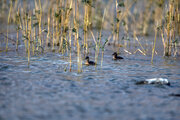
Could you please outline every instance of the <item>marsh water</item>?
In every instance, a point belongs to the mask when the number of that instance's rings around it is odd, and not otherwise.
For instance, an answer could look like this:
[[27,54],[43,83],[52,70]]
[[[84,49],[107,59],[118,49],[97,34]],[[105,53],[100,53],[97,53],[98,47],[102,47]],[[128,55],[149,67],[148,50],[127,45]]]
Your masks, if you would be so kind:
[[[103,65],[101,66],[100,62],[97,66],[87,66],[83,65],[83,69],[82,73],[77,73],[77,60],[76,53],[72,53],[72,71],[69,73],[69,62],[68,55],[62,55],[58,53],[47,52],[38,56],[31,56],[30,66],[28,68],[26,55],[22,52],[24,49],[19,52],[15,52],[15,50],[0,53],[0,120],[78,120],[154,120],[178,120],[180,117],[180,97],[172,95],[180,93],[180,57],[162,57],[162,55],[155,55],[153,64],[151,64],[151,56],[149,55],[145,56],[137,53],[132,55],[122,52],[123,60],[117,61],[112,60],[112,50],[107,48],[104,53]],[[152,78],[167,78],[171,84],[170,86],[164,85],[136,85],[135,82]],[[94,61],[94,54],[90,54],[90,59]],[[102,59],[99,56],[99,62]]]

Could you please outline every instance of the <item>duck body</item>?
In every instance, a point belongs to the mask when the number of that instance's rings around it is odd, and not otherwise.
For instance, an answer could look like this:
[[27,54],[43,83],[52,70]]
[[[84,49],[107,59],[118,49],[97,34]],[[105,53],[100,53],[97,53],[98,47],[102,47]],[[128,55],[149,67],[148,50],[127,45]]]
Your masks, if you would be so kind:
[[96,65],[96,63],[92,61],[89,60],[89,56],[88,56],[84,59],[86,59],[85,65]]
[[119,60],[124,59],[124,58],[120,56],[119,57],[115,51],[112,55],[113,55],[113,60]]
[[170,86],[170,81],[169,83],[168,79],[162,78],[151,78],[153,79],[148,79],[141,81],[136,82],[136,85],[151,84],[163,85],[167,85]]

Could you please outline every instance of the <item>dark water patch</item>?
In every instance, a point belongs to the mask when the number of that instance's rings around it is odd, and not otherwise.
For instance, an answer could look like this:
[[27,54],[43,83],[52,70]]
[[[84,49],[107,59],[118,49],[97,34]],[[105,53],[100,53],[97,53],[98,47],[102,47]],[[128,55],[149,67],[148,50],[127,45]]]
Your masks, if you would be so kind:
[[8,69],[10,67],[7,65],[0,65],[0,71],[4,71]]
[[173,93],[169,94],[169,96],[178,97],[180,97],[180,93],[178,94],[179,93],[175,94],[177,93]]
[[4,117],[0,115],[0,120],[5,120],[5,118]]
[[114,82],[118,79],[116,78],[112,78],[108,81],[110,82]]
[[85,113],[86,111],[86,110],[83,106],[79,105],[75,105],[77,104],[73,105],[75,108],[76,109],[81,113]]
[[7,77],[0,77],[0,81],[6,81],[7,79]]
[[8,79],[5,77],[1,78],[3,79],[0,78],[0,86],[2,87],[6,86],[7,87],[13,85],[12,80]]

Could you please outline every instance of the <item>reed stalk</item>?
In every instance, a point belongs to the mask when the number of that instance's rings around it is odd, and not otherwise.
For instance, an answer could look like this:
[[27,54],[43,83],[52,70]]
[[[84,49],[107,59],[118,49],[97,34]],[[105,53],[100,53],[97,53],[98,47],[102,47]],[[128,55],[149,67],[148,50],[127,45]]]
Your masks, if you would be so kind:
[[76,1],[74,1],[74,5],[73,16],[73,20],[74,28],[72,30],[74,37],[74,43],[73,41],[74,51],[75,49],[77,40],[76,42],[76,28],[78,27],[75,27],[77,21],[76,20],[76,14],[77,16],[76,12],[77,8],[76,7]]
[[32,29],[31,24],[32,22],[31,17],[31,13],[29,13],[29,14],[28,18],[29,16],[28,21],[28,67],[30,64],[30,53],[31,39],[31,33]]
[[155,51],[156,40],[157,38],[156,39],[157,35],[157,28],[155,28],[155,37],[153,46],[152,53],[151,64],[153,64],[154,53]]
[[87,55],[89,53],[88,48],[88,42],[87,38],[88,28],[89,19],[89,15],[88,12],[89,14],[88,9],[89,11],[88,3],[85,2],[84,7],[84,29],[83,27],[84,31],[84,46],[83,44],[84,52],[85,55],[85,51]]
[[26,37],[26,26],[25,25],[26,21],[26,17],[24,11],[23,7],[21,10],[21,15],[22,19],[21,17],[22,21],[22,34],[24,39],[23,43],[24,41],[25,51],[26,52],[27,45],[26,42],[27,44],[26,40],[27,42]]
[[119,44],[119,33],[120,23],[120,19],[121,15],[120,17],[121,12],[118,8],[119,5],[118,0],[116,0],[116,43]]
[[[97,49],[97,54],[96,63],[98,61],[99,49],[101,44],[102,32],[104,21],[106,11],[106,7],[104,10],[103,16],[101,22],[101,26],[99,35],[98,40],[99,38],[98,45],[99,47]],[[103,58],[104,50],[103,49],[105,48],[102,48],[102,56]]]
[[[164,48],[164,53],[166,48],[165,38],[164,38],[164,33],[163,30],[161,29],[161,38],[162,38],[163,49]],[[164,54],[165,54],[165,53]]]
[[6,53],[8,50],[8,37],[9,29],[10,19],[12,7],[13,5],[12,4],[12,0],[10,2],[10,7],[8,16],[8,20],[7,31],[7,35],[6,48]]
[[27,43],[27,39],[28,35],[27,37],[28,33],[28,16],[26,12],[25,17],[25,38],[24,42],[25,46],[25,51],[27,54],[28,50]]
[[60,9],[59,12],[60,12],[59,15],[59,32],[58,33],[60,37],[58,42],[59,44],[59,53],[61,50],[60,46],[61,48],[62,35],[63,31],[62,33],[62,29],[63,23],[62,25],[63,15],[63,1],[61,0],[59,2]]
[[[61,10],[60,14],[61,12],[60,16],[61,22],[60,24],[61,28],[62,28],[63,28],[64,22],[64,12],[63,8],[64,4],[63,1],[60,1]],[[61,30],[61,34],[60,43],[59,52],[62,52],[63,42],[63,38],[64,30],[63,29]]]
[[70,67],[69,71],[71,72],[72,68],[72,64],[71,53],[72,52],[71,49],[72,45],[71,47],[71,38],[72,34],[71,36],[72,32],[71,30],[69,33],[69,44],[70,50],[69,55]]
[[172,20],[174,8],[174,5],[173,0],[172,0],[170,1],[169,2],[169,9],[167,13],[167,27],[164,29],[166,29],[167,39],[166,37],[165,47],[164,56],[171,56],[171,52],[172,40],[172,29],[173,31],[172,26]]
[[19,30],[17,30],[16,39],[17,39],[16,42],[16,51],[18,51],[19,38]]
[[[43,9],[46,4],[40,0],[34,0],[35,4],[35,14],[33,10],[33,16],[31,16],[31,9],[28,5],[26,0],[24,0],[21,7],[21,2],[17,1],[10,0],[10,5],[8,13],[7,24],[7,35],[5,35],[6,49],[5,47],[7,53],[8,49],[8,43],[11,39],[9,38],[10,34],[10,24],[15,20],[18,28],[16,32],[16,36],[17,40],[12,41],[15,45],[17,51],[19,49],[18,46],[21,40],[21,33],[22,31],[23,40],[26,54],[28,57],[28,64],[29,66],[31,51],[33,56],[36,51],[43,50],[44,43],[49,47],[51,42],[53,52],[55,52],[57,47],[57,51],[61,52],[61,54],[67,53],[69,57],[69,71],[73,70],[72,69],[72,58],[73,46],[75,51],[77,51],[77,58],[78,72],[82,72],[82,55],[89,55],[89,51],[93,40],[95,44],[95,62],[98,63],[98,58],[100,54],[101,58],[101,68],[103,61],[104,53],[104,49],[107,42],[113,37],[114,46],[111,48],[115,51],[119,52],[121,45],[120,37],[121,33],[125,34],[122,39],[130,37],[128,32],[134,32],[134,44],[138,43],[139,47],[134,53],[139,52],[146,56],[147,51],[138,36],[138,31],[142,36],[141,32],[145,35],[150,31],[154,22],[159,23],[161,27],[160,32],[164,49],[164,56],[170,56],[174,54],[178,53],[179,38],[180,32],[180,26],[179,1],[175,0],[170,0],[166,2],[163,0],[155,2],[146,0],[148,4],[144,4],[144,7],[142,11],[139,11],[140,9],[136,7],[136,0],[129,1],[115,0],[110,0],[106,7],[105,4],[99,5],[105,1],[97,0],[54,0],[50,2],[51,4],[47,10]],[[113,19],[113,26],[112,35],[107,39],[102,41],[103,29],[110,26],[109,19]],[[155,29],[155,34],[153,42],[152,51],[151,62],[153,65],[154,54],[156,54],[156,47],[158,47],[156,44],[158,33],[158,29]],[[44,15],[47,15],[47,27],[46,42],[44,39],[43,29],[46,24],[43,24],[46,19],[44,19]],[[105,13],[111,14],[112,10],[114,14],[113,17],[105,19]],[[93,27],[99,28],[95,37],[91,29]],[[0,8],[2,11],[1,13],[5,13],[4,10],[9,7],[6,5],[6,7]],[[124,46],[126,49],[128,43],[124,40]],[[121,23],[123,26],[124,31],[121,32]],[[126,53],[130,54],[132,53],[124,49]],[[97,21],[98,25],[92,24]],[[7,4],[5,0],[2,4]],[[93,39],[89,39],[90,35],[91,35]],[[31,27],[33,22],[33,29]],[[97,3],[96,7],[93,6]],[[104,5],[104,8],[100,7]],[[96,14],[97,10],[99,14]],[[133,21],[133,26],[131,22],[131,21]],[[83,38],[82,42],[80,38]],[[133,5],[134,7],[130,10]],[[81,34],[81,29],[83,31]],[[0,14],[0,18],[2,15]]]
[[48,28],[46,41],[46,42],[47,47],[49,43],[50,46],[49,37],[50,39],[50,9],[49,7],[48,16],[48,27],[47,25]]
[[82,71],[82,60],[80,48],[79,41],[79,4],[78,0],[76,0],[76,14],[74,20],[75,18],[74,23],[76,24],[74,24],[76,31],[76,42],[77,46],[76,44],[77,50],[77,61],[78,69],[78,73],[81,73]]
[[36,41],[36,27],[34,27],[33,30],[33,42],[32,49],[33,57],[35,53]]
[[17,38],[16,43],[16,51],[18,51],[19,37],[19,31],[21,28],[20,16],[19,7],[17,12],[16,19],[17,29],[16,40]]
[[78,53],[77,57],[78,71],[78,73],[82,72],[82,64],[81,55],[79,41],[79,30],[77,28],[77,36],[76,34],[77,38],[76,37],[77,41],[77,55]]
[[56,20],[56,45],[60,44],[59,43],[59,0],[56,0],[56,15],[57,13]]
[[109,42],[112,36],[112,33],[105,42],[102,47],[102,51],[101,60],[101,68],[103,64],[104,52],[106,44]]
[[38,17],[39,23],[39,46],[42,46],[41,35],[41,27],[42,17],[42,13],[41,0],[39,0],[39,13]]
[[54,9],[52,7],[52,11],[53,17],[52,15],[53,23],[53,29],[52,27],[53,31],[53,36],[52,47],[53,53],[55,51],[55,47],[54,49],[55,45],[55,34],[56,36],[55,29],[55,22]]
[[[98,52],[99,46],[97,41],[96,40],[92,31],[90,31],[93,39],[96,47],[95,56],[95,62],[97,65],[98,56]],[[96,65],[95,64],[95,66],[96,66]]]

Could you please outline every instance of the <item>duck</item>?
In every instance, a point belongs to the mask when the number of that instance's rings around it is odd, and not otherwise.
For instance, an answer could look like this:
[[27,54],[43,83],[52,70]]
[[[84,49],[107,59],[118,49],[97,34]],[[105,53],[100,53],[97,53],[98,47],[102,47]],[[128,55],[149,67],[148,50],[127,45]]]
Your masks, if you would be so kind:
[[111,55],[113,55],[113,60],[117,60],[124,59],[123,57],[117,55],[117,52],[115,52]]
[[96,65],[96,63],[92,61],[89,60],[89,56],[86,56],[85,61],[86,59],[85,65]]
[[170,81],[169,83],[168,79],[164,78],[150,78],[152,79],[148,79],[136,82],[136,85],[151,84],[157,84],[162,85],[166,85],[170,86]]

